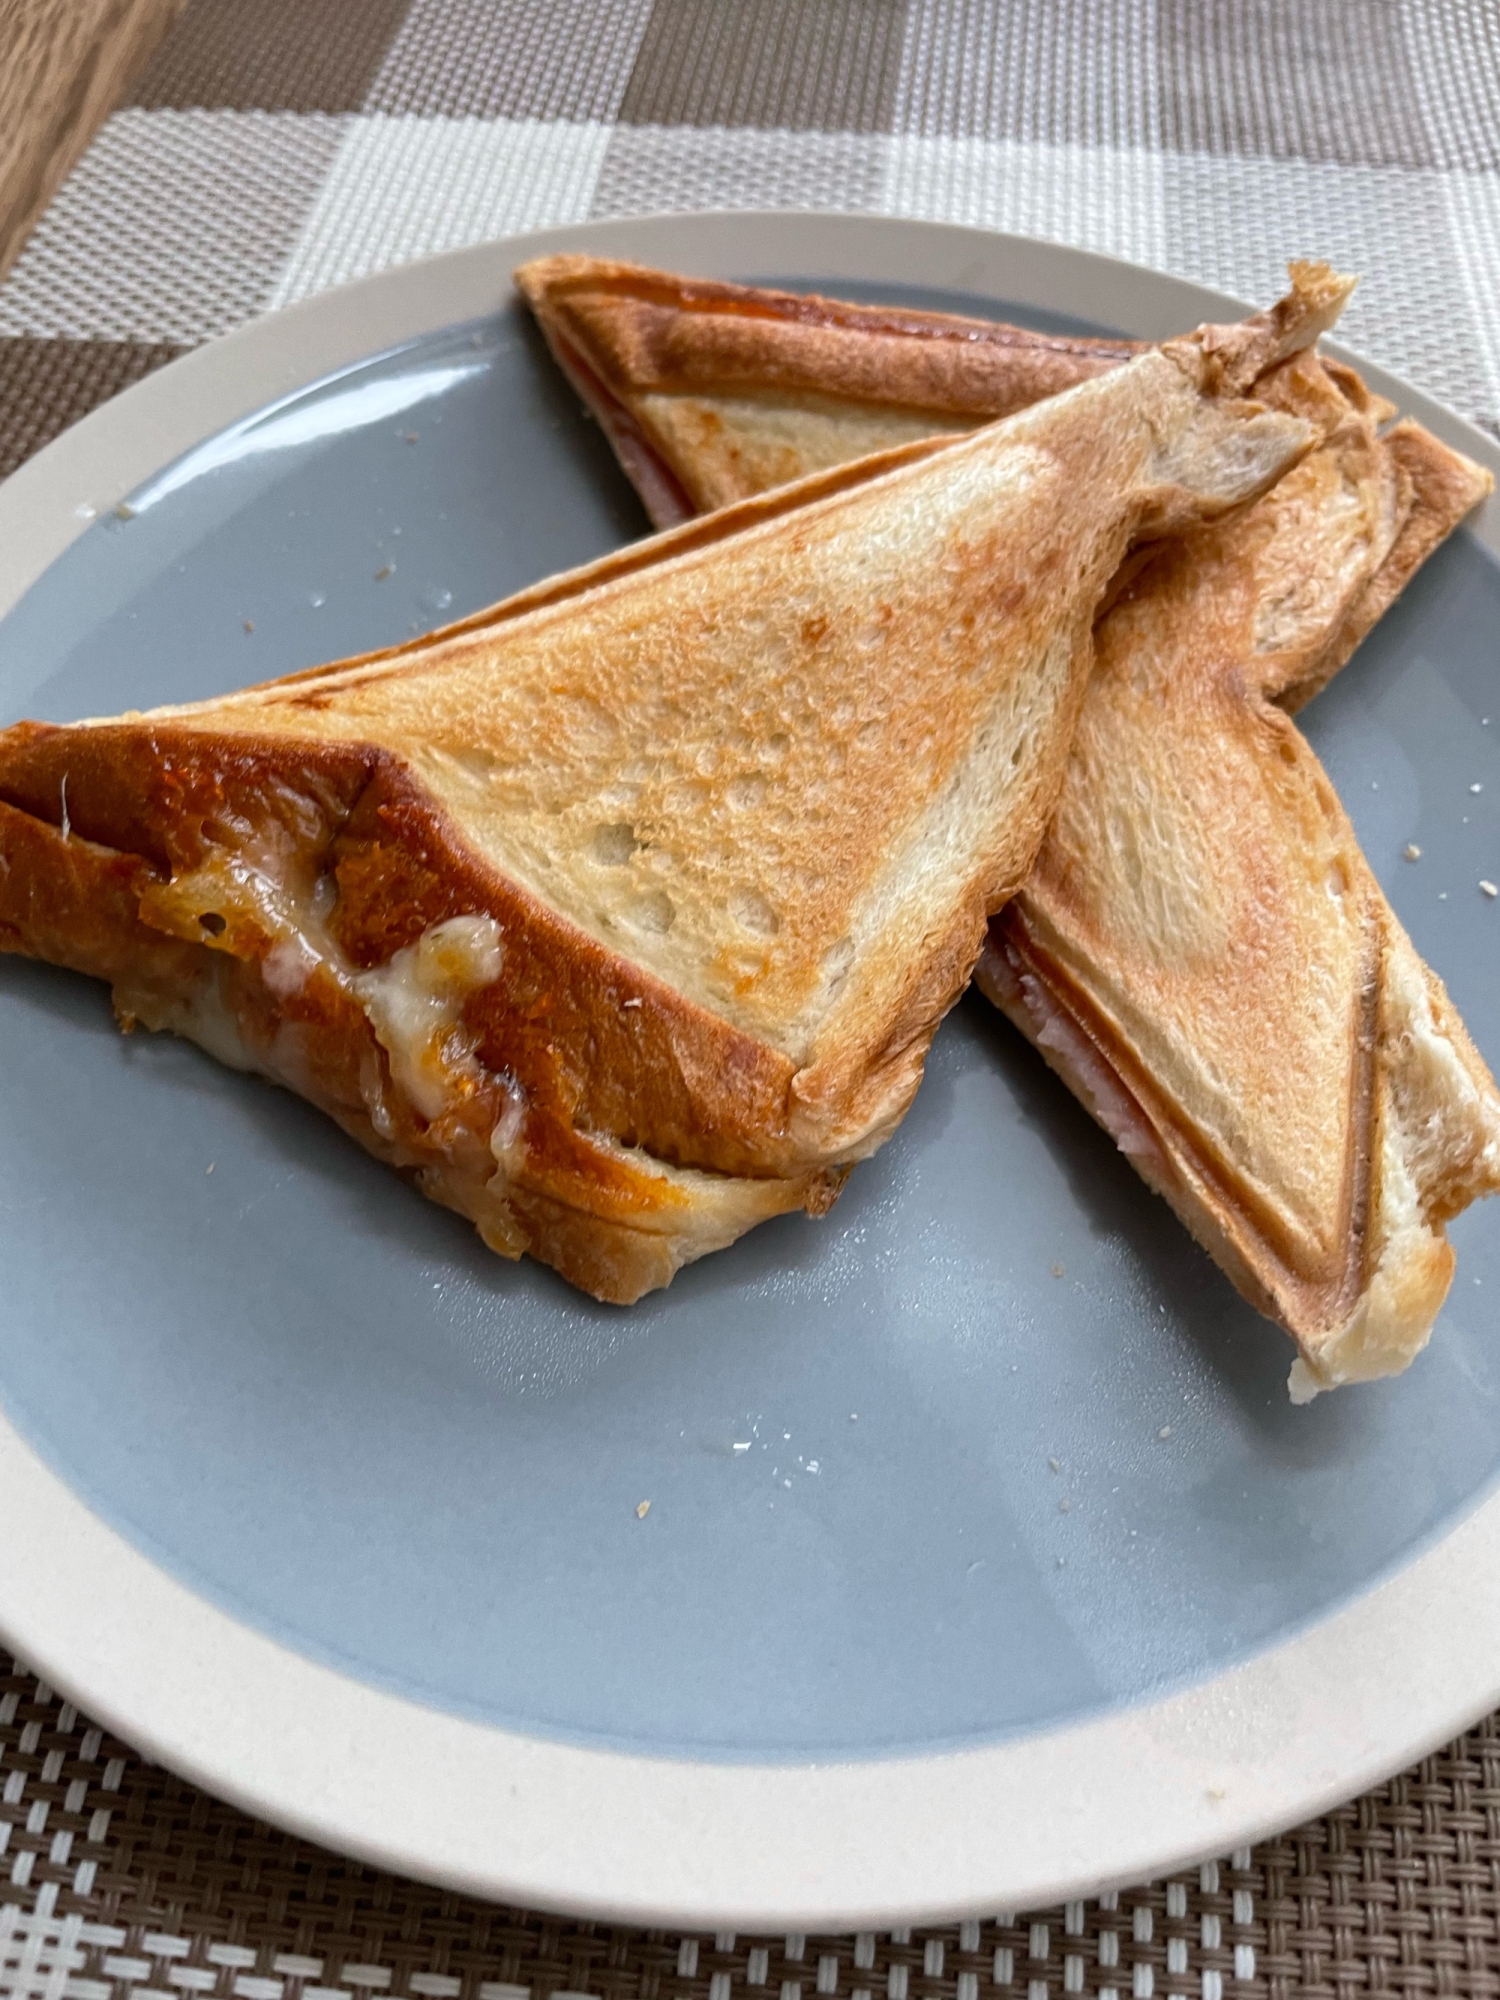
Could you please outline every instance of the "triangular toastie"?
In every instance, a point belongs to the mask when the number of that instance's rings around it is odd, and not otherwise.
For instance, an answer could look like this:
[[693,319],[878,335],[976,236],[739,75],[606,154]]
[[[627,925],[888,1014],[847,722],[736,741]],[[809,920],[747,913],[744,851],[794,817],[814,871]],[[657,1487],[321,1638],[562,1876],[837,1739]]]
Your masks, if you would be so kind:
[[[61,728],[21,723],[0,735],[0,944],[110,978],[125,1020],[175,1029],[302,1092],[512,1256],[528,1250],[601,1297],[628,1301],[768,1214],[827,1205],[847,1168],[886,1138],[910,1103],[936,1023],[967,982],[990,915],[1026,878],[1055,802],[1092,657],[1094,612],[1131,541],[1218,517],[1271,485],[1317,438],[1304,417],[1242,400],[1220,328],[1179,340],[939,451],[922,444],[677,531],[412,645],[208,702]],[[1236,336],[1262,362],[1305,345],[1338,309],[1345,287],[1315,281]]]
[[[1031,1038],[1252,1301],[1298,1339],[1297,1392],[1402,1368],[1425,1341],[1452,1274],[1443,1222],[1500,1181],[1495,1088],[1432,974],[1421,966],[1364,863],[1326,778],[1287,717],[1336,671],[1430,553],[1490,488],[1489,476],[1413,423],[1379,431],[1392,415],[1345,366],[1305,358],[1274,371],[1256,390],[1318,422],[1326,443],[1244,516],[1178,544],[1143,571],[1099,629],[1100,655],[1055,824],[1028,885],[994,923],[977,980]],[[584,352],[590,377],[629,407],[680,494],[710,493],[729,476],[748,486],[804,471],[828,446],[823,401],[857,383],[860,418],[850,443],[893,443],[909,434],[913,343],[990,339],[986,323],[938,320],[928,335],[874,309],[808,301],[815,338],[798,324],[801,301],[577,259],[545,260],[517,274],[559,357]],[[732,439],[697,407],[729,391],[738,427]],[[1159,962],[1171,939],[1199,941],[1168,976]],[[754,329],[735,342],[718,325],[733,313]],[[798,433],[798,395],[819,420]],[[987,391],[976,369],[967,386],[979,408]],[[713,377],[721,352],[734,364],[727,384]],[[659,414],[676,397],[694,415]]]
[[[1454,1260],[1443,1225],[1476,1197],[1500,1191],[1500,1095],[1434,974],[1422,963],[1371,873],[1325,772],[1281,704],[1316,690],[1342,663],[1431,546],[1435,522],[1457,518],[1484,495],[1488,480],[1412,425],[1382,440],[1354,407],[1327,442],[1245,515],[1155,555],[1096,627],[1097,663],[1054,821],[1028,884],[994,921],[976,980],[1035,1044],[1251,1301],[1298,1341],[1292,1395],[1400,1371],[1424,1344],[1451,1282]],[[1336,391],[1315,364],[1285,370],[1261,392],[1302,411]]]
[[658,529],[877,450],[936,435],[961,435],[1113,368],[1142,350],[1139,342],[1044,335],[1008,325],[686,278],[607,260],[565,254],[534,261],[514,273],[555,358],[597,419]]

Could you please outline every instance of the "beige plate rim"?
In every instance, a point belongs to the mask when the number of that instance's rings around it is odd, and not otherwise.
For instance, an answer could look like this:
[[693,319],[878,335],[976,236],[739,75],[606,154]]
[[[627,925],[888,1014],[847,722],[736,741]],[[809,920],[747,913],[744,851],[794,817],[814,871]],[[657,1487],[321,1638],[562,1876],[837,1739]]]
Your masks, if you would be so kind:
[[[302,1657],[205,1601],[113,1531],[41,1460],[0,1411],[0,1632],[33,1669],[150,1756],[258,1815],[376,1864],[487,1898],[638,1922],[720,1929],[851,1929],[1039,1906],[1160,1875],[1280,1830],[1368,1787],[1460,1731],[1500,1701],[1500,1495],[1491,1496],[1383,1584],[1291,1639],[1189,1690],[1073,1725],[952,1753],[813,1765],[749,1766],[629,1755],[531,1738],[426,1708]],[[806,270],[831,280],[892,277],[1076,313],[1151,339],[1241,309],[1223,295],[1102,256],[961,227],[880,217],[736,212],[593,222],[490,243],[382,274],[257,322],[168,366],[81,421],[0,487],[0,617],[98,513],[209,434],[326,373],[428,330],[496,308],[519,260],[584,249],[706,274]],[[1369,381],[1443,437],[1500,472],[1500,449],[1481,432],[1387,372],[1359,361]],[[1500,504],[1491,502],[1475,531],[1500,555]]]

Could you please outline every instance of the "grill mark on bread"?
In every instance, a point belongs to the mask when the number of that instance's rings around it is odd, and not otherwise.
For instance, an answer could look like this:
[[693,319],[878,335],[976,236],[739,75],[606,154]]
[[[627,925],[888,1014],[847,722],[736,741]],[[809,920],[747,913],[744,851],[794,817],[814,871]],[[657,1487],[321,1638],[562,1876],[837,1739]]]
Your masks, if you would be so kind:
[[1376,925],[1365,924],[1366,971],[1357,997],[1340,1199],[1328,1250],[1315,1257],[1271,1208],[1254,1200],[1237,1162],[1206,1142],[1204,1131],[1184,1117],[1088,991],[1073,979],[1060,959],[1046,950],[1029,922],[1024,900],[1019,898],[992,922],[977,980],[988,998],[1022,1025],[1048,1063],[1087,1105],[1092,1097],[1088,1077],[1055,1045],[1038,1041],[1048,1023],[1034,993],[1020,1002],[1000,978],[993,955],[1003,954],[1017,980],[1028,975],[1111,1076],[1157,1144],[1156,1159],[1114,1135],[1143,1177],[1212,1253],[1248,1301],[1264,1314],[1299,1326],[1311,1340],[1342,1325],[1368,1280],[1375,1042],[1380,993],[1381,937]]
[[979,339],[1005,348],[1043,345],[1052,350],[1102,359],[1125,359],[1146,344],[1121,337],[1046,334],[998,321],[873,304],[864,305],[812,293],[790,293],[706,279],[679,278],[640,267],[566,255],[523,266],[516,277],[537,295],[561,300],[579,291],[594,291],[694,314],[708,314],[854,329],[869,333],[961,341],[967,345]]

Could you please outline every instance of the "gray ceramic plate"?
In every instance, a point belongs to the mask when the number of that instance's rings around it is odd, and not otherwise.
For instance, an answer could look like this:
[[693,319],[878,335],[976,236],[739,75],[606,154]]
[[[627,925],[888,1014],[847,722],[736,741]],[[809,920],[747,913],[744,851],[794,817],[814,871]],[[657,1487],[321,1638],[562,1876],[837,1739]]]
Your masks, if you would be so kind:
[[[1431,1348],[1404,1380],[1290,1406],[1287,1342],[1245,1306],[1013,1031],[972,997],[943,1026],[913,1114],[824,1222],[775,1222],[628,1312],[591,1305],[538,1267],[504,1265],[296,1101],[168,1039],[119,1037],[103,989],[46,967],[0,963],[0,1502],[0,1624],[51,1677],[171,1763],[330,1842],[498,1895],[708,1921],[820,1923],[1022,1903],[1229,1846],[1394,1766],[1494,1698],[1496,1608],[1484,1582],[1500,1453],[1500,1227],[1486,1212],[1459,1221],[1460,1276]],[[462,254],[326,297],[177,364],[63,438],[0,493],[9,613],[0,629],[2,717],[65,718],[205,695],[404,637],[644,532],[639,507],[506,291],[516,257],[566,246],[1039,323],[1162,332],[1232,308],[1191,288],[1079,254],[915,224],[723,216],[590,227]],[[1500,1058],[1500,912],[1476,886],[1500,873],[1500,567],[1469,532],[1442,552],[1306,720],[1380,877],[1491,1059]],[[1408,1687],[1417,1628],[1448,1664]],[[1446,417],[1447,433],[1492,460],[1494,447]]]

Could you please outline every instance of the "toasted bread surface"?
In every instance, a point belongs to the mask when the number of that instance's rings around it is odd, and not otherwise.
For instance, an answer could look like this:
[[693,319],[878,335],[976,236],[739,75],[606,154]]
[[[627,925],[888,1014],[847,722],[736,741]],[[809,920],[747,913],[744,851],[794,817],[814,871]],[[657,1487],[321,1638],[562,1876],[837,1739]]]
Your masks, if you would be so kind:
[[[1294,1395],[1400,1370],[1424,1344],[1452,1275],[1443,1223],[1476,1196],[1500,1189],[1500,1097],[1435,978],[1420,962],[1369,870],[1327,776],[1279,702],[1323,684],[1429,551],[1488,488],[1488,477],[1411,426],[1381,440],[1369,413],[1352,408],[1325,445],[1241,518],[1160,553],[1097,629],[1097,666],[1054,821],[1027,886],[995,923],[978,974],[981,985],[1026,1032],[1252,1301],[1287,1327],[1299,1345]],[[1327,394],[1300,363],[1268,391],[1305,410],[1308,393]]]
[[[767,1217],[801,1207],[818,1214],[835,1198],[842,1175],[815,1170],[785,1178],[685,1170],[587,1126],[590,1111],[547,1029],[567,1006],[616,1025],[618,1071],[640,1072],[640,1045],[666,1033],[652,994],[614,985],[615,968],[568,961],[569,990],[551,990],[547,960],[535,950],[523,957],[489,914],[446,914],[484,896],[434,843],[424,807],[390,764],[239,762],[238,783],[193,760],[193,745],[164,746],[175,786],[145,788],[141,803],[167,812],[168,844],[154,861],[99,843],[0,802],[0,848],[10,865],[0,885],[0,944],[110,981],[122,1025],[183,1033],[228,1066],[258,1073],[307,1097],[371,1152],[473,1222],[491,1249],[513,1258],[527,1249],[600,1298],[625,1304]],[[407,823],[388,844],[398,863],[372,903],[360,899],[363,818]],[[352,892],[334,924],[317,885],[348,882]],[[128,836],[127,806],[113,802],[113,830]],[[235,820],[237,847],[224,851],[224,817]]]
[[1139,342],[1060,336],[959,316],[853,305],[817,297],[696,280],[602,259],[560,255],[523,265],[514,276],[559,364],[597,417],[659,528],[882,448],[937,433],[960,435],[1118,365],[1142,350]]
[[[110,976],[127,1016],[174,1028],[302,1090],[508,1252],[531,1249],[601,1296],[628,1298],[767,1213],[827,1206],[845,1169],[885,1138],[911,1101],[935,1023],[964,986],[992,912],[1027,875],[1056,796],[1087,675],[1095,606],[1132,538],[1215,517],[1263,490],[1314,441],[1306,419],[1206,389],[1207,350],[1189,342],[1151,352],[1036,409],[934,452],[920,445],[723,522],[684,528],[646,559],[634,551],[416,645],[218,700],[62,729],[22,724],[0,736],[2,941]],[[47,911],[82,846],[106,915],[59,927]],[[158,936],[192,957],[161,958]]]

